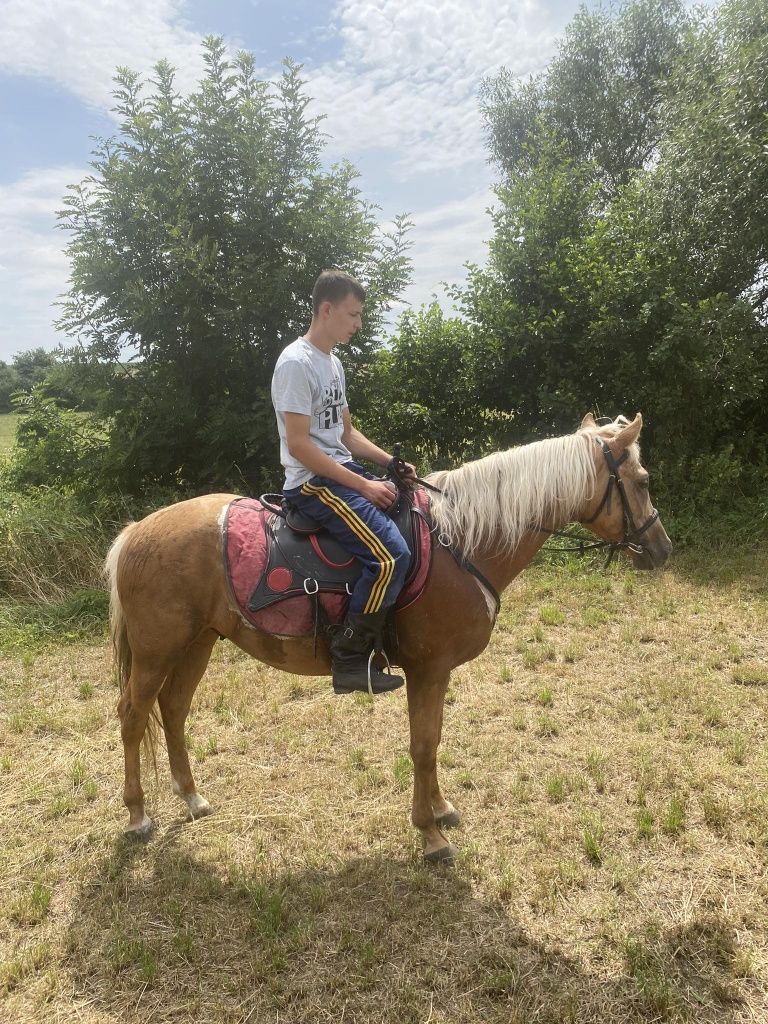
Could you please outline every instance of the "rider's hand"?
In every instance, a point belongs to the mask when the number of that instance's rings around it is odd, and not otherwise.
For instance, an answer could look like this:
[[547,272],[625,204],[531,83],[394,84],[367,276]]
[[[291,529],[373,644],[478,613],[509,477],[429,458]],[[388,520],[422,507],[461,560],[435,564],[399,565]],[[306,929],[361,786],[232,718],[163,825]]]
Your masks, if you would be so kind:
[[416,470],[414,465],[405,462],[398,473],[400,479],[408,488],[413,489],[416,484]]
[[374,505],[378,508],[384,511],[388,510],[393,504],[396,499],[397,495],[394,485],[388,482],[379,480],[365,480],[366,485],[365,489],[361,491],[362,495]]
[[387,466],[387,471],[391,478],[396,478],[396,483],[401,484],[407,489],[413,489],[416,484],[416,471],[413,465],[405,462],[397,456],[393,456]]

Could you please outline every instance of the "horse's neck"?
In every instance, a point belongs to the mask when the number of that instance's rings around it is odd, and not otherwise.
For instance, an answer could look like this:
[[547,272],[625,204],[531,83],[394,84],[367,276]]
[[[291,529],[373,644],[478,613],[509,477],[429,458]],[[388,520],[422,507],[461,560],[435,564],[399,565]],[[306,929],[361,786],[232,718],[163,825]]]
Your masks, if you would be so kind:
[[548,534],[538,531],[529,531],[523,535],[520,543],[512,554],[499,554],[499,545],[489,544],[486,550],[477,552],[472,561],[494,587],[500,595],[506,588],[529,563],[548,538]]

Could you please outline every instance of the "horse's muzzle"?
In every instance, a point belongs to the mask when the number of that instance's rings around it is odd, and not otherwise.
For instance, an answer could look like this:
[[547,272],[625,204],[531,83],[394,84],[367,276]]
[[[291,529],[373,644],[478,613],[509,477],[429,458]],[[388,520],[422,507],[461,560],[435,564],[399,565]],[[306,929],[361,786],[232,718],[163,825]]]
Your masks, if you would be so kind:
[[672,543],[658,520],[646,536],[640,552],[636,552],[630,549],[629,554],[634,567],[639,570],[651,570],[661,568],[667,561],[673,549]]

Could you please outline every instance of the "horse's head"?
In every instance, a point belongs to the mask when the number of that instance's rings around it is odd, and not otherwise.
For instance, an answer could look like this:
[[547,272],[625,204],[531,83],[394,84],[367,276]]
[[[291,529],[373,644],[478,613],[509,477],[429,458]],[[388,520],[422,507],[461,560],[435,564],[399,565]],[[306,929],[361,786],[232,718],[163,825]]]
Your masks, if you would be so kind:
[[593,440],[596,477],[594,496],[580,521],[602,539],[620,544],[628,553],[636,569],[655,569],[665,564],[673,546],[651,502],[649,491],[649,475],[642,465],[637,441],[642,427],[642,417],[639,412],[631,423],[621,417],[609,425],[599,426],[589,412],[582,421],[580,430]]

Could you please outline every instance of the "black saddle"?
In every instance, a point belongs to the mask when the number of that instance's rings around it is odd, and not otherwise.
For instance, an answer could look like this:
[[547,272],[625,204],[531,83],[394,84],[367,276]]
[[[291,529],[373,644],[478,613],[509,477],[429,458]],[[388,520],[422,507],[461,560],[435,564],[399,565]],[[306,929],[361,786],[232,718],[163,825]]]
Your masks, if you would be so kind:
[[[362,570],[359,561],[342,547],[319,523],[293,508],[279,495],[260,496],[260,503],[273,514],[265,523],[267,550],[264,570],[248,602],[247,609],[254,612],[287,598],[305,594],[311,596],[320,593],[350,594]],[[394,506],[388,513],[409,547],[411,559],[405,582],[406,586],[419,570],[421,557],[417,517],[423,515],[406,494],[401,492]]]

